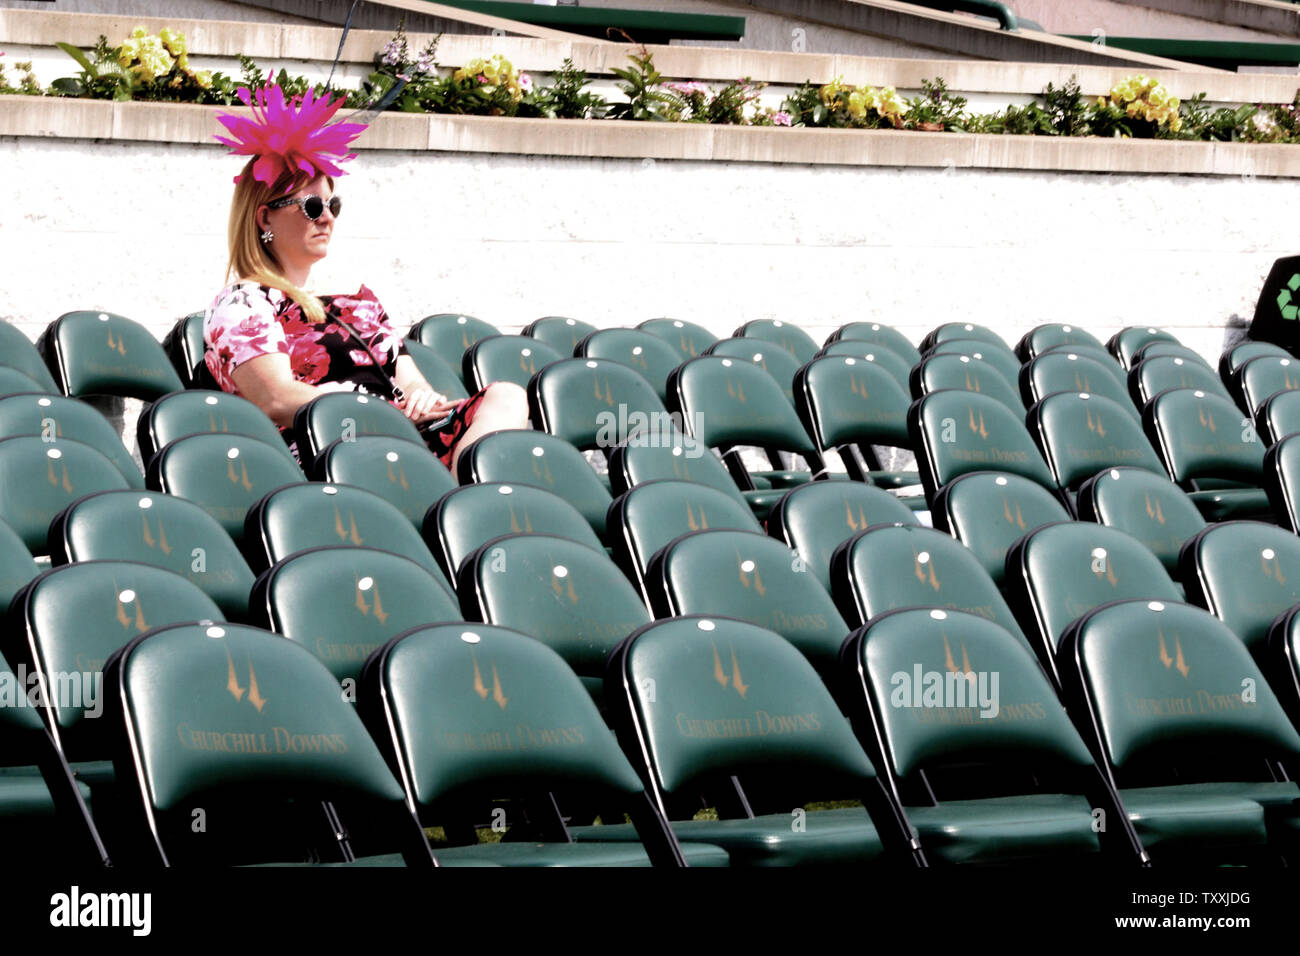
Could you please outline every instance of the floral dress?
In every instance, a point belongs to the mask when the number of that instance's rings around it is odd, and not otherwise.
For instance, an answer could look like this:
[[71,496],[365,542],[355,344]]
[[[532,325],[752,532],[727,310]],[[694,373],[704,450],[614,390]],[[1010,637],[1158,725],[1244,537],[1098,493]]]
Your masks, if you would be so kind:
[[[363,285],[356,294],[320,296],[325,315],[323,322],[313,323],[303,316],[300,306],[281,291],[249,282],[239,282],[224,289],[209,307],[204,320],[205,364],[223,391],[239,395],[232,374],[239,365],[260,355],[280,353],[288,355],[295,380],[332,391],[355,391],[377,396],[397,405],[393,379],[398,358],[408,352],[374,293]],[[450,417],[434,427],[422,426],[421,431],[432,450],[448,468],[457,441],[470,424],[486,390],[461,401]],[[280,430],[297,455],[290,428]],[[349,325],[357,337],[348,334]]]

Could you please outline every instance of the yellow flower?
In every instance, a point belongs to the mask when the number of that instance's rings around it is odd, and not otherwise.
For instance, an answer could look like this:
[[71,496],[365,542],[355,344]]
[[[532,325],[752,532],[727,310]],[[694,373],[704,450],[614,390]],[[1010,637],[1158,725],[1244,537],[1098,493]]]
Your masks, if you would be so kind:
[[207,70],[202,70],[195,73],[194,77],[197,83],[201,88],[206,89],[210,88],[212,83],[212,72]]
[[866,95],[862,90],[855,90],[850,92],[847,98],[847,112],[856,119],[861,119],[865,118],[867,108],[870,104]]
[[135,40],[127,39],[121,46],[118,51],[118,64],[124,67],[128,67],[134,62],[138,55],[139,51],[139,43]]
[[132,31],[131,37],[135,38],[139,38],[147,36],[147,30],[142,26],[138,26]]
[[163,28],[158,35],[160,39],[170,53],[176,56],[182,56],[187,53],[186,40],[183,34],[173,31],[169,28]]

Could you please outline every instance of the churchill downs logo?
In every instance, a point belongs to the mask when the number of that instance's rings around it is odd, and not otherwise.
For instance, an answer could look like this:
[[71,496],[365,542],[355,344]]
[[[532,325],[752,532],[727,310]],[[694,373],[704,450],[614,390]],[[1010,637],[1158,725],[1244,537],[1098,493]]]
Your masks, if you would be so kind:
[[[679,733],[688,738],[743,738],[781,736],[820,731],[823,725],[817,712],[782,714],[774,714],[764,709],[756,709],[739,715],[713,718],[694,718],[683,712],[677,714],[675,720]],[[713,642],[711,677],[718,685],[722,694],[728,698],[733,692],[739,699],[746,699],[753,685],[744,681],[739,657],[734,646],[729,647],[729,654],[723,655]],[[730,661],[730,672],[725,664]]]
[[891,677],[890,705],[897,708],[979,709],[980,718],[996,718],[999,714],[999,672],[973,671],[965,644],[961,642],[961,664],[957,664],[947,634],[943,638],[945,657],[945,672],[923,670],[921,663],[916,663],[912,671],[897,671]]

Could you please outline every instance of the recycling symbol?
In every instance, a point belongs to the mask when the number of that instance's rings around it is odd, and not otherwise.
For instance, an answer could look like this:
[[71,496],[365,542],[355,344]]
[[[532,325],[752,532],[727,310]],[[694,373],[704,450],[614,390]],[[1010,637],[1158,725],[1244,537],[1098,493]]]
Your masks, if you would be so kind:
[[1295,320],[1300,309],[1293,301],[1292,293],[1300,287],[1300,273],[1292,275],[1286,284],[1286,288],[1282,289],[1278,294],[1277,301],[1283,320]]

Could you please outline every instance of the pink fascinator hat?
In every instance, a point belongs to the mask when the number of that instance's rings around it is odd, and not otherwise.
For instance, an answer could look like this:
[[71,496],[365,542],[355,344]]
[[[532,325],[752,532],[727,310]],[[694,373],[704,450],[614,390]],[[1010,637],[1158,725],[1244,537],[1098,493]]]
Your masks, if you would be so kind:
[[[366,124],[329,121],[344,103],[344,97],[332,100],[327,97],[316,98],[310,88],[300,101],[286,99],[283,89],[274,83],[254,92],[242,87],[236,92],[241,101],[253,110],[253,118],[220,113],[218,120],[230,133],[231,137],[213,136],[216,140],[231,148],[232,154],[257,157],[253,170],[253,178],[271,187],[286,172],[301,174],[310,180],[321,174],[333,176],[345,175],[339,164],[355,158],[355,154],[347,152],[350,142],[366,129]],[[233,179],[238,184],[244,177],[242,173]]]

